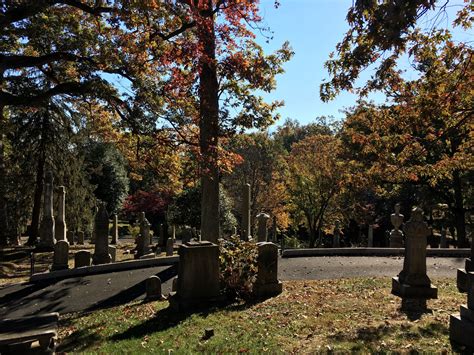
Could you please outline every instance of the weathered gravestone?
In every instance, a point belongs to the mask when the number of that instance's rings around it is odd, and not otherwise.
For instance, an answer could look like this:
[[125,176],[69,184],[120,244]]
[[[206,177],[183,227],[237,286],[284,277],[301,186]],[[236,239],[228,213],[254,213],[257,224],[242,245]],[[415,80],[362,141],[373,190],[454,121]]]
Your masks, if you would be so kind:
[[44,191],[44,195],[43,214],[40,226],[40,230],[39,232],[40,236],[39,247],[53,249],[55,242],[55,222],[53,216],[53,175],[51,171],[47,171],[45,178]]
[[257,230],[257,238],[258,242],[267,242],[268,236],[267,225],[267,221],[268,221],[270,217],[268,214],[264,213],[259,213],[257,216],[258,229]]
[[63,240],[58,240],[54,246],[54,250],[53,263],[51,269],[53,271],[67,269],[69,268],[68,263],[69,244],[67,241]]
[[373,226],[371,223],[368,227],[368,247],[372,247],[374,246],[373,231]]
[[242,209],[242,214],[241,235],[241,239],[248,242],[251,238],[251,195],[250,184],[244,184],[243,188]]
[[340,233],[341,235],[340,228],[340,222],[336,220],[333,235],[333,248],[339,248],[340,246]]
[[67,229],[65,219],[65,194],[66,194],[64,186],[58,186],[58,209],[56,218],[55,223],[55,238],[58,242],[58,240],[67,240],[66,237]]
[[74,256],[75,261],[74,266],[75,268],[82,267],[90,266],[91,264],[91,255],[90,251],[86,250],[79,250],[81,251],[77,251]]
[[167,239],[166,246],[166,256],[172,256],[174,251],[174,241],[171,237]]
[[440,248],[448,248],[447,240],[447,236],[446,229],[444,227],[441,229],[440,238]]
[[392,279],[392,294],[402,298],[402,310],[411,311],[426,311],[426,300],[437,298],[437,288],[433,286],[427,274],[426,259],[427,236],[431,234],[430,228],[423,220],[423,211],[416,206],[412,211],[411,219],[405,224],[404,229],[406,237],[406,241],[404,263],[403,269],[398,276]]
[[74,232],[72,231],[67,231],[66,236],[67,236],[67,240],[70,245],[74,245]]
[[109,244],[108,242],[109,222],[109,217],[106,209],[105,204],[101,204],[101,205],[95,217],[94,230],[95,240],[95,244],[94,253],[92,259],[93,265],[111,263],[111,258],[108,248]]
[[468,273],[470,272],[474,272],[474,243],[472,240],[471,243],[471,249],[470,258],[466,258],[465,261],[465,268],[463,269],[458,269],[457,272],[457,286],[459,291],[462,292],[467,292],[468,288]]
[[402,248],[403,246],[403,234],[401,230],[400,231],[400,226],[402,225],[404,217],[400,212],[400,204],[397,203],[395,206],[395,213],[391,214],[390,218],[391,222],[394,227],[394,228],[390,233],[390,247],[393,248]]
[[474,272],[468,272],[467,275],[468,280],[467,305],[461,305],[459,314],[454,314],[450,316],[450,328],[449,326],[450,339],[454,342],[464,346],[468,347],[470,351],[474,351]]
[[116,246],[113,246],[109,245],[108,248],[109,254],[111,257],[111,262],[114,263],[116,262]]
[[84,232],[82,231],[78,231],[77,234],[77,244],[82,245],[84,244]]
[[150,240],[150,226],[151,226],[149,222],[146,218],[144,212],[140,212],[140,233],[137,238],[137,246],[136,251],[135,258],[149,257],[153,257],[155,255],[151,251],[149,244]]
[[257,243],[258,252],[257,263],[257,274],[256,281],[254,285],[254,294],[258,297],[271,297],[281,293],[282,291],[282,284],[278,279],[278,248],[275,244],[268,242]]
[[158,231],[159,236],[158,241],[158,246],[163,247],[165,246],[164,237],[164,228],[163,224],[159,224]]
[[171,293],[170,302],[171,307],[178,310],[187,310],[202,306],[207,306],[221,299],[219,285],[219,249],[217,245],[207,241],[190,242],[180,246],[178,253],[179,259],[177,289],[175,293]]
[[162,284],[161,279],[157,276],[150,276],[146,281],[146,296],[145,300],[148,301],[157,300],[161,300],[165,298],[162,293]]
[[117,244],[118,240],[118,234],[119,236],[118,229],[118,218],[117,214],[113,214],[112,219],[113,224],[112,227],[112,233],[111,244]]

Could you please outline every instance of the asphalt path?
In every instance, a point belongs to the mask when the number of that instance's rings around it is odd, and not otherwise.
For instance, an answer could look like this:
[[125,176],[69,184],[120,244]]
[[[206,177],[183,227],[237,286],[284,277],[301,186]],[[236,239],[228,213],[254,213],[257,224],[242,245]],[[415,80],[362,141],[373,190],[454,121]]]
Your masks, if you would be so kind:
[[[162,291],[166,296],[171,290],[172,279],[177,273],[177,265],[173,266],[164,266],[71,278],[55,282],[11,285],[0,288],[0,319],[17,317],[52,312],[58,312],[62,314],[73,312],[88,312],[127,303],[136,300],[142,300],[145,295],[145,280],[152,275],[158,275],[163,282]],[[284,281],[291,280],[306,280],[329,279],[361,277],[389,277],[397,275],[401,271],[403,264],[403,258],[397,257],[301,257],[279,259],[279,279]],[[464,267],[464,258],[437,258],[427,258],[428,275],[432,278],[456,278],[456,269]]]

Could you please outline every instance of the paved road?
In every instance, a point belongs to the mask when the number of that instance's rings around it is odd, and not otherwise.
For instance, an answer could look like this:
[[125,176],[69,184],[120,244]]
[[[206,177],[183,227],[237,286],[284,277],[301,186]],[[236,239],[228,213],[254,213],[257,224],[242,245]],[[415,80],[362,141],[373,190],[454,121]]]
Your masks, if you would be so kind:
[[[133,300],[139,300],[144,298],[146,278],[152,275],[158,275],[163,281],[163,293],[168,294],[171,289],[171,279],[177,274],[177,266],[163,266],[112,273],[72,278],[52,283],[14,285],[0,288],[0,318],[9,317],[17,317],[55,311],[62,313],[81,311],[91,311],[129,302]],[[361,277],[390,277],[396,275],[401,270],[404,259],[397,257],[305,257],[297,258],[279,259],[279,279],[284,280],[319,279]],[[457,258],[427,258],[428,275],[433,278],[446,277],[456,278],[456,268],[464,267],[464,259]]]

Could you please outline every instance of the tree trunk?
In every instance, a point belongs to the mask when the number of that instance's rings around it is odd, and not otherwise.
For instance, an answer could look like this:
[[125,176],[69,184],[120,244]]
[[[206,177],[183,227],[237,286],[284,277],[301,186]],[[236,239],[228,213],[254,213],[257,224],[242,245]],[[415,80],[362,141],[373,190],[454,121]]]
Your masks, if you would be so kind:
[[[6,191],[6,170],[5,163],[4,140],[4,133],[2,128],[4,125],[4,107],[0,105],[0,245],[7,245],[8,241],[8,223],[7,214]],[[2,74],[0,78],[4,75]]]
[[34,196],[32,215],[32,219],[30,231],[30,235],[27,244],[30,245],[34,245],[38,242],[39,233],[40,215],[42,198],[43,188],[43,181],[45,162],[45,154],[44,149],[40,154],[37,167],[36,174],[36,180]]
[[457,242],[458,248],[469,247],[469,243],[466,239],[465,208],[464,210],[463,199],[461,181],[458,170],[453,173],[454,204],[454,223],[456,228],[457,236]]
[[[200,45],[202,52],[200,58],[200,84],[199,88],[200,104],[200,140],[201,164],[201,187],[202,191],[201,204],[201,236],[202,240],[206,240],[216,243],[219,237],[219,186],[218,147],[219,125],[218,115],[219,111],[217,71],[215,55],[216,43],[213,14],[208,17],[202,18],[197,28]],[[212,10],[212,0],[208,0],[208,8]]]

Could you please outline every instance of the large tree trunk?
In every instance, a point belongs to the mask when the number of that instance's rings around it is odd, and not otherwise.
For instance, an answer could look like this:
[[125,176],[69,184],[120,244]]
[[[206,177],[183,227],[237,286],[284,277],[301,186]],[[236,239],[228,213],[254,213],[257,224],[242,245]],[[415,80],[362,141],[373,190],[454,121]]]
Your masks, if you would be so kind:
[[40,154],[37,167],[36,174],[36,179],[34,197],[32,213],[32,219],[29,238],[27,244],[31,245],[35,245],[38,241],[39,233],[40,215],[42,199],[43,187],[43,181],[45,162],[45,154],[44,149]]
[[[200,45],[202,49],[200,60],[200,85],[199,89],[200,101],[200,137],[201,167],[201,187],[202,191],[201,204],[201,239],[216,243],[219,237],[219,190],[218,145],[219,128],[218,111],[218,87],[216,61],[215,56],[216,42],[214,26],[214,17],[212,15],[201,20],[197,27]],[[208,0],[208,8],[212,10],[212,0]]]
[[[0,245],[7,245],[8,241],[8,222],[7,215],[6,192],[6,170],[5,163],[4,140],[4,132],[0,128]],[[4,118],[4,107],[0,105],[0,126],[3,127],[5,119]]]
[[454,221],[456,229],[457,235],[457,243],[458,247],[467,247],[470,245],[466,239],[466,230],[465,215],[465,211],[463,203],[463,199],[461,181],[458,170],[453,173],[454,204]]

